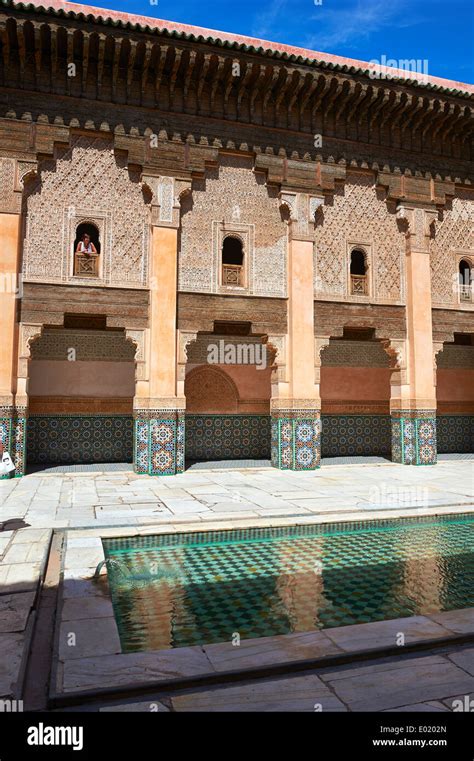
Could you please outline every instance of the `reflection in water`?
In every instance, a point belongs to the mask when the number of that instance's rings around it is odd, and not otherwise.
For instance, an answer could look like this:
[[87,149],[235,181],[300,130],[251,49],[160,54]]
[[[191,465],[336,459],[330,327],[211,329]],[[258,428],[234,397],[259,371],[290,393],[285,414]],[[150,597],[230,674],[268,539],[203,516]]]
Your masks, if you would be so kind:
[[306,631],[474,606],[474,519],[463,516],[438,522],[406,523],[401,522],[375,527],[312,533],[309,527],[274,536],[253,531],[247,539],[245,531],[229,532],[228,539],[213,542],[211,532],[205,540],[180,540],[179,535],[160,545],[161,537],[148,537],[146,545],[134,548],[132,538],[124,548],[117,539],[105,542],[108,571],[114,607],[124,651],[152,650],[227,641],[237,632],[242,639]]

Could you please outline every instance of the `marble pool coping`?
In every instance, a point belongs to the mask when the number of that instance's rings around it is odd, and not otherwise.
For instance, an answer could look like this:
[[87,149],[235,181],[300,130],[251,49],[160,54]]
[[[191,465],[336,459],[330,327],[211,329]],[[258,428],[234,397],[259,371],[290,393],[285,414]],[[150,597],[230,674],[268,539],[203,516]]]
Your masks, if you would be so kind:
[[[204,530],[202,523],[195,522],[141,527],[120,527],[65,530],[64,535],[49,700],[51,707],[73,704],[106,695],[137,694],[154,689],[174,688],[202,683],[230,681],[323,666],[327,667],[358,660],[405,654],[409,651],[448,644],[474,641],[474,608],[345,626],[306,632],[243,640],[236,646],[230,642],[135,653],[123,653],[110,595],[106,566],[95,579],[95,569],[104,559],[103,539],[167,533],[177,534]],[[281,518],[206,522],[206,531],[240,528],[261,528],[323,523],[343,523],[345,519],[339,514],[334,522],[334,516],[308,516],[300,520]],[[466,513],[466,507],[448,510],[403,510],[403,514],[364,515],[363,521],[385,518],[432,517]],[[351,512],[345,522],[363,519]]]

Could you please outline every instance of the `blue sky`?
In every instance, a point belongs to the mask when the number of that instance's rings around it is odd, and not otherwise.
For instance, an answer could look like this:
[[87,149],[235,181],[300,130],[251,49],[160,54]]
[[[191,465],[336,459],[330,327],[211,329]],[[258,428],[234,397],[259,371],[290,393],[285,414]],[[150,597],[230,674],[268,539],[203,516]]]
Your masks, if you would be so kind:
[[428,60],[428,74],[466,82],[474,82],[474,0],[322,0],[321,5],[316,5],[314,0],[94,0],[88,4],[149,16],[262,38],[363,60],[380,59],[384,54],[387,59],[417,59]]

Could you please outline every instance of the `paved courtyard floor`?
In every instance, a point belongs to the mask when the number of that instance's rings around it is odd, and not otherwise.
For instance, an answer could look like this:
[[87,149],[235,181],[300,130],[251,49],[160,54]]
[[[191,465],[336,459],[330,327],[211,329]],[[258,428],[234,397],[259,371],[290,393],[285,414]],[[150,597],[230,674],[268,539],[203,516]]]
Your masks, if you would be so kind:
[[448,460],[429,467],[404,466],[386,462],[371,464],[335,464],[310,472],[294,472],[265,468],[189,470],[183,474],[159,478],[134,474],[129,471],[70,473],[39,472],[22,478],[0,481],[0,518],[4,530],[9,528],[9,521],[22,521],[35,528],[68,528],[114,526],[139,526],[145,524],[177,524],[184,522],[224,521],[228,524],[249,518],[257,525],[260,518],[288,518],[291,522],[323,516],[338,519],[355,514],[369,518],[381,512],[400,516],[408,509],[415,509],[422,514],[453,507],[467,508],[474,503],[474,461]]
[[[448,459],[432,467],[405,467],[387,461],[327,464],[316,472],[285,472],[266,467],[193,468],[180,475],[161,478],[136,475],[129,470],[101,470],[85,472],[36,472],[21,479],[0,480],[0,697],[21,697],[39,599],[48,589],[46,570],[52,530],[65,530],[74,556],[74,542],[78,545],[75,574],[78,590],[87,585],[95,567],[96,544],[105,533],[117,535],[276,525],[468,512],[474,509],[474,460]],[[450,651],[427,652],[405,662],[405,657],[325,671],[282,676],[253,682],[184,692],[163,698],[163,710],[186,710],[192,705],[198,710],[216,710],[217,706],[229,706],[229,710],[313,710],[320,696],[330,701],[324,710],[396,710],[416,706],[416,710],[453,710],[447,703],[458,695],[473,695],[474,648],[472,643],[463,647],[450,646]],[[101,626],[87,627],[98,642]],[[388,677],[399,692],[387,688]],[[88,607],[80,615],[93,616]],[[472,631],[472,613],[467,613]]]
[[150,695],[127,702],[96,704],[91,710],[108,711],[165,712],[173,711],[212,712],[292,711],[313,713],[367,711],[398,712],[444,712],[472,710],[474,694],[474,648],[467,646],[451,646],[443,648],[428,650],[421,653],[308,671],[278,677],[248,681],[231,684]]

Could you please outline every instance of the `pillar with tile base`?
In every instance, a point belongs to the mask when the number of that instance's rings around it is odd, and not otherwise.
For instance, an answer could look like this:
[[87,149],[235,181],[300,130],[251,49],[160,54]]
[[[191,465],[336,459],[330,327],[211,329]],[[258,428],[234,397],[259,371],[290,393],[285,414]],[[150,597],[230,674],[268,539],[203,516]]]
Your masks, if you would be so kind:
[[397,463],[411,465],[428,465],[436,463],[437,456],[436,433],[436,412],[432,410],[419,410],[402,410],[392,411],[392,460]]
[[184,410],[160,409],[135,409],[134,414],[134,434],[135,438],[134,453],[135,473],[161,476],[172,475],[184,472],[184,456],[185,422]]
[[272,409],[271,436],[271,458],[272,466],[280,469],[301,470],[314,470],[320,466],[321,450],[321,418],[319,409],[303,409],[295,407],[291,408]]
[[15,476],[24,475],[26,463],[26,408],[22,405],[17,405],[15,397],[16,387],[16,338],[18,334],[18,326],[16,322],[16,314],[17,300],[20,295],[20,284],[18,272],[20,225],[20,213],[0,213],[0,238],[2,242],[2,251],[0,259],[0,277],[1,281],[0,298],[0,312],[2,316],[2,335],[0,343],[0,441],[9,452],[15,465]]
[[391,414],[392,420],[392,458],[394,462],[412,465],[424,465],[435,464],[437,460],[436,427],[436,398],[432,330],[431,280],[429,246],[432,224],[438,215],[435,207],[426,208],[414,205],[398,205],[398,217],[406,222],[406,289],[407,303],[406,307],[407,339],[401,352],[403,369],[398,387],[392,384]]
[[[177,181],[169,177],[144,177],[153,193],[152,214],[152,253],[150,287],[150,322],[147,352],[148,371],[145,380],[137,380],[134,404],[134,468],[137,473],[158,476],[173,475],[184,471],[185,416],[185,397],[178,392],[177,357],[178,340],[176,326],[177,294],[179,203]],[[183,182],[179,181],[179,187],[183,193]]]
[[314,293],[314,219],[316,210],[322,203],[323,199],[300,192],[281,192],[281,203],[289,210],[288,237],[288,331],[285,343],[284,370],[272,384],[271,417],[271,455],[272,465],[281,469],[302,470],[314,470],[320,466],[321,450],[321,406],[319,388],[315,375]]

